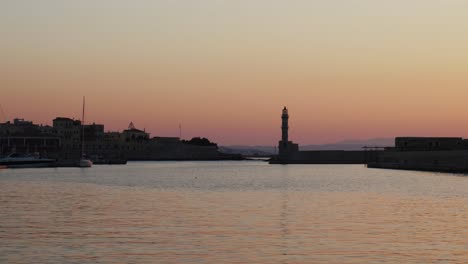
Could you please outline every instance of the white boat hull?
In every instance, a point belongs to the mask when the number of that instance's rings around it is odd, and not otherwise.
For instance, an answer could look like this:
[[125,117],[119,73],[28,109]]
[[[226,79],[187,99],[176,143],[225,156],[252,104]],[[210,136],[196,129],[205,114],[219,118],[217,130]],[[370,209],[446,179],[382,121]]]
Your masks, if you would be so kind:
[[81,159],[79,162],[79,167],[85,168],[86,167],[92,167],[93,164],[91,160],[85,159]]
[[8,156],[8,157],[0,159],[0,166],[10,168],[31,168],[50,167],[51,165],[55,160],[52,159],[40,158],[29,155],[17,154],[18,153],[13,153]]

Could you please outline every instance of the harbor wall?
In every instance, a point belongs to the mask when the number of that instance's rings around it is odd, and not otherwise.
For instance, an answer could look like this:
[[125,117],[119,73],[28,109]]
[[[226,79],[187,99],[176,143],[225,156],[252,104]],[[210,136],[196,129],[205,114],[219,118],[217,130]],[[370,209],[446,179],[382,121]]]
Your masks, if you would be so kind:
[[[200,146],[184,144],[180,142],[169,144],[165,144],[149,141],[142,141],[140,142],[128,142],[117,144],[113,144],[89,143],[85,145],[85,154],[94,161],[99,159],[108,160],[185,160],[214,160],[231,158],[235,155],[224,155],[218,151],[217,146]],[[73,149],[63,149],[61,153],[62,158],[66,160],[79,158],[81,151],[80,147]]]
[[445,172],[468,172],[468,150],[454,150],[432,151],[398,151],[385,151],[380,153],[377,160],[373,162],[370,162],[366,165],[371,168],[400,169]]
[[329,150],[325,151],[298,151],[289,153],[287,156],[279,156],[272,159],[269,163],[276,164],[365,164],[372,161],[375,161],[380,151],[355,151],[333,150]]
[[[219,153],[217,146],[204,146],[185,144],[180,141],[147,140],[141,141],[117,141],[96,140],[85,142],[84,149],[86,156],[95,162],[122,162],[128,160],[209,160],[232,159],[241,159],[241,155]],[[0,137],[0,156],[15,152],[20,153],[39,153],[40,156],[62,161],[80,160],[82,151],[81,144],[64,141],[61,143],[59,138],[21,137],[14,137],[4,138]]]

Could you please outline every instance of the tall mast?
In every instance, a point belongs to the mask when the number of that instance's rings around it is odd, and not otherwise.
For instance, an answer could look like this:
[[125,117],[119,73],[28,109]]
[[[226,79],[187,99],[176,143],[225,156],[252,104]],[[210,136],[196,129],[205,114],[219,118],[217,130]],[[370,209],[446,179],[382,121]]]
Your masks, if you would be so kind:
[[179,138],[181,141],[182,137],[182,127],[180,123],[179,125]]
[[85,119],[84,121],[85,115],[85,96],[83,96],[83,100],[82,115],[82,151],[81,155],[83,158],[84,154],[84,130],[85,132],[84,127]]

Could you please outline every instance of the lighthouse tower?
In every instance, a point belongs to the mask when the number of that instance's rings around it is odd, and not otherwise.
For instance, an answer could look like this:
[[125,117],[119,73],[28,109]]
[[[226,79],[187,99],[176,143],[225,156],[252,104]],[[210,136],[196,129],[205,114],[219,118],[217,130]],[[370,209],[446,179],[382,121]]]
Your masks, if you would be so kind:
[[279,155],[280,159],[287,159],[288,151],[288,134],[289,124],[288,126],[289,116],[288,111],[286,107],[284,107],[282,111],[281,120],[282,118],[282,124],[281,128],[282,132],[282,137],[280,141],[279,142]]
[[291,153],[299,151],[298,150],[298,145],[293,143],[292,141],[289,141],[288,134],[289,126],[288,121],[289,123],[289,117],[288,110],[285,106],[282,111],[281,120],[282,118],[282,124],[281,128],[282,132],[282,137],[280,141],[279,142],[279,159],[282,160],[288,160],[290,157]]
[[282,117],[281,115],[282,123],[281,129],[282,131],[282,138],[281,142],[286,145],[287,145],[288,141],[288,134],[289,124],[288,126],[289,116],[288,111],[286,107],[284,107],[282,111]]

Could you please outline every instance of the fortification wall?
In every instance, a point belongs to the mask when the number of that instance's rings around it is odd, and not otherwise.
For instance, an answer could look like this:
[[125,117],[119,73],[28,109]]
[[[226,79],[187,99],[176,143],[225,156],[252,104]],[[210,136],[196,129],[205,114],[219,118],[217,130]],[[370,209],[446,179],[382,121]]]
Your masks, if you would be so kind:
[[365,164],[369,161],[373,161],[376,159],[378,151],[353,151],[333,150],[328,151],[299,151],[290,153],[286,158],[278,157],[270,162],[273,164],[275,163],[286,164]]
[[447,151],[385,151],[380,154],[377,161],[368,163],[368,167],[373,168],[406,169],[409,170],[424,170],[429,171],[452,172],[468,172],[468,150],[451,150]]

